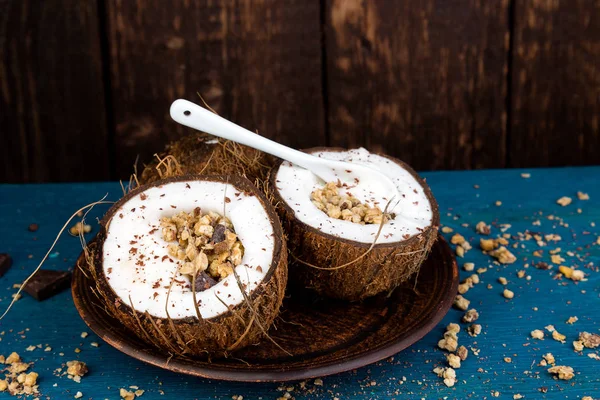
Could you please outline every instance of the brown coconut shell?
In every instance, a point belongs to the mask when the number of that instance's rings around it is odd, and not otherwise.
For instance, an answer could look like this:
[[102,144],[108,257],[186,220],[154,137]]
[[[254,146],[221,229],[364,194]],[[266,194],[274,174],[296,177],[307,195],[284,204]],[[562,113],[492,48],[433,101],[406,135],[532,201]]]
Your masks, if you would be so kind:
[[[431,204],[433,216],[432,225],[419,234],[398,242],[376,244],[366,256],[360,258],[372,244],[356,242],[327,234],[296,219],[294,211],[280,196],[276,183],[276,176],[282,161],[277,162],[270,174],[270,189],[288,239],[289,252],[293,256],[289,269],[290,281],[311,289],[325,296],[352,301],[358,301],[385,292],[391,291],[418,271],[437,237],[439,225],[439,214],[437,202],[425,181],[407,164],[392,157],[380,154],[396,163],[409,172],[423,188],[426,196]],[[303,151],[310,153],[321,151],[347,151],[340,148],[311,148]],[[306,264],[326,268],[333,268],[352,263],[342,268],[331,270],[317,269]]]
[[[147,164],[138,178],[141,185],[174,176],[199,174],[206,175],[242,175],[254,182],[258,179],[262,181],[266,178],[274,161],[273,157],[253,148],[233,142],[215,137],[203,132],[196,131],[168,144],[165,150]],[[164,161],[161,165],[159,159]]]
[[[100,231],[78,259],[78,266],[85,272],[89,272],[96,283],[94,290],[107,311],[142,339],[166,352],[181,355],[194,355],[225,356],[234,351],[257,342],[266,335],[269,328],[278,314],[284,295],[287,279],[287,250],[281,225],[274,209],[261,192],[248,179],[237,176],[180,176],[154,182],[136,189],[126,195],[109,210],[101,222]],[[102,248],[110,222],[121,205],[147,188],[171,182],[190,180],[227,182],[239,190],[257,196],[267,212],[274,230],[275,245],[272,262],[274,266],[270,269],[262,283],[248,296],[248,302],[243,302],[217,317],[199,320],[195,318],[173,319],[163,319],[136,311],[129,305],[129,299],[119,298],[112,289],[102,269]]]

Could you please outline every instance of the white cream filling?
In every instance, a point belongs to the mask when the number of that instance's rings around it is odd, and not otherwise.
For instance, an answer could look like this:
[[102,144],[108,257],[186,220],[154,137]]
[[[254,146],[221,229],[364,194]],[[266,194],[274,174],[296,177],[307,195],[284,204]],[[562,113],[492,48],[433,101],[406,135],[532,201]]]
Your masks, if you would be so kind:
[[[162,237],[160,218],[171,216],[181,211],[189,212],[200,206],[203,212],[213,211],[228,216],[245,249],[241,264],[235,269],[245,287],[248,295],[263,281],[271,265],[275,243],[273,228],[266,211],[257,197],[245,194],[228,183],[204,181],[183,181],[169,183],[162,186],[153,187],[131,198],[116,211],[109,225],[103,248],[103,271],[112,289],[123,302],[141,313],[147,312],[154,317],[167,318],[166,305],[171,318],[196,317],[190,279],[178,272],[181,262],[168,255],[168,244]],[[234,275],[231,274],[216,285],[202,292],[195,293],[200,313],[203,319],[213,318],[227,311],[226,305],[236,305],[243,301],[243,296]],[[173,283],[167,305],[167,293],[174,277]]]
[[[313,153],[313,155],[327,159],[342,161],[365,165],[382,173],[390,178],[396,186],[400,195],[389,204],[388,211],[396,214],[395,218],[385,223],[376,243],[390,243],[405,240],[419,233],[424,229],[431,225],[433,215],[432,206],[426,196],[422,187],[410,173],[394,162],[384,157],[369,153],[365,148],[360,148],[342,152],[324,151]],[[276,176],[276,185],[280,195],[287,204],[295,213],[295,217],[304,223],[330,235],[362,243],[373,243],[379,228],[378,224],[363,225],[347,221],[331,218],[312,203],[310,196],[315,189],[324,187],[325,182],[307,170],[303,168],[285,161],[280,167]],[[374,201],[383,212],[387,202],[382,199]],[[343,194],[343,189],[339,192]]]

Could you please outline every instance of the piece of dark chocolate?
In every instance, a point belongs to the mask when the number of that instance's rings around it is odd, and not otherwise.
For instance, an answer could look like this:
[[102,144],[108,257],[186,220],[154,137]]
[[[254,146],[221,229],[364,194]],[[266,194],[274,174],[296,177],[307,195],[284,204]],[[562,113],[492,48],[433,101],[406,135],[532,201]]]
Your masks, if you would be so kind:
[[225,232],[228,230],[227,227],[221,224],[217,224],[214,229],[213,236],[212,234],[211,241],[213,243],[217,243],[221,242],[225,240]]
[[12,259],[9,254],[4,253],[0,253],[0,277],[1,277],[9,270],[12,265]]
[[217,282],[210,276],[205,272],[204,271],[200,271],[196,277],[195,280],[195,291],[198,292],[204,291],[217,284]]
[[68,271],[44,270],[39,270],[28,282],[23,289],[26,292],[37,300],[42,301],[53,296],[70,287],[71,283],[71,273]]

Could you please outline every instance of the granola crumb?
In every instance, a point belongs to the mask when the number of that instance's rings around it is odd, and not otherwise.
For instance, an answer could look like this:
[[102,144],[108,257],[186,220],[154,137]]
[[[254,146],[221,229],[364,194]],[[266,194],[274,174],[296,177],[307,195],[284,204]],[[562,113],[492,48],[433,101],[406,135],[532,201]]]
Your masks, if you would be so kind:
[[514,263],[517,259],[516,258],[505,246],[502,246],[497,249],[489,252],[490,255],[498,260],[498,262],[502,263],[503,264],[510,264]]
[[565,343],[566,336],[562,334],[561,334],[556,330],[552,332],[552,337],[553,339],[562,343]]
[[569,380],[573,378],[574,376],[574,371],[572,367],[566,366],[555,366],[548,369],[549,374],[550,373],[558,376],[558,379],[565,380]]
[[542,356],[545,362],[552,365],[555,364],[555,359],[552,353],[547,353]]
[[572,342],[574,350],[577,352],[579,352],[583,351],[584,347],[585,347],[582,341],[578,340],[579,341],[574,341]]
[[454,304],[455,307],[460,310],[465,311],[468,309],[470,302],[470,301],[465,298],[461,295],[457,295],[455,299]]
[[479,221],[481,222],[477,223],[476,228],[477,233],[481,234],[482,235],[489,235],[491,232],[491,227],[484,222],[485,221]]
[[461,345],[457,350],[456,353],[459,358],[463,361],[467,359],[468,355],[468,351],[466,347]]
[[482,331],[482,326],[479,324],[472,324],[467,330],[470,336],[475,337],[479,335]]
[[474,263],[470,262],[466,262],[468,263],[464,263],[463,268],[464,270],[469,272],[474,270]]
[[570,203],[571,205],[572,200],[570,197],[564,196],[560,198],[555,202],[558,204],[564,207],[569,205]]
[[577,195],[578,199],[584,201],[586,201],[590,199],[589,195],[586,193],[579,191],[578,190]]
[[578,321],[578,317],[576,316],[571,316],[566,322],[567,324],[571,324],[571,325]]
[[596,348],[600,346],[600,335],[587,332],[581,332],[579,335],[579,339],[583,344],[585,347],[590,348]]
[[68,361],[66,364],[67,368],[66,372],[69,378],[75,380],[75,377],[83,377],[86,373],[87,375],[88,369],[86,363],[76,360],[71,360],[73,361]]
[[479,317],[479,315],[476,309],[470,309],[463,315],[462,320],[462,321],[466,323],[470,323],[476,321]]
[[531,337],[535,339],[540,339],[540,340],[544,339],[544,332],[541,330],[537,329],[532,331],[531,332]]
[[134,400],[136,396],[135,396],[134,392],[126,390],[127,389],[121,388],[120,389],[119,394],[122,399],[127,400]]
[[447,357],[448,365],[453,368],[455,369],[459,369],[461,366],[461,361],[460,357],[454,354],[449,354],[445,357]]

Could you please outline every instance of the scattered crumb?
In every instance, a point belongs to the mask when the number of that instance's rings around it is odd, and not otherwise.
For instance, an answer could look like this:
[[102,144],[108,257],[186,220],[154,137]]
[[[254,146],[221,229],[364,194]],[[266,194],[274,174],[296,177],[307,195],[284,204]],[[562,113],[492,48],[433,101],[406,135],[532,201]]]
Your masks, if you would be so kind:
[[472,324],[467,330],[467,331],[470,336],[475,337],[479,335],[482,331],[482,326],[479,324]]
[[449,227],[445,226],[443,227],[442,227],[441,231],[444,233],[449,233],[453,232],[453,229]]
[[504,357],[504,361],[507,363],[512,363],[512,358],[510,357]]
[[580,191],[578,191],[577,194],[578,199],[584,201],[589,200],[590,198],[588,194]]
[[535,339],[544,339],[544,332],[541,330],[537,329],[532,331],[531,332],[531,337]]
[[479,221],[481,222],[477,223],[476,228],[477,233],[481,234],[482,235],[489,235],[491,232],[491,227],[484,222],[485,221]]
[[461,358],[458,356],[454,354],[449,354],[445,357],[447,357],[448,365],[453,368],[455,369],[459,369],[461,366]]
[[579,335],[579,339],[585,347],[590,348],[596,348],[600,346],[600,335],[586,332],[581,332]]
[[313,383],[315,384],[313,385],[319,386],[323,386],[323,380],[319,378],[318,378],[316,379],[315,379]]
[[83,397],[83,395],[81,391],[78,391],[74,396],[74,398],[78,399],[82,397]]
[[565,322],[568,324],[573,324],[578,321],[578,317],[574,316],[572,316]]
[[521,177],[525,179],[527,179],[531,177],[531,174],[529,173],[521,173]]
[[571,204],[572,200],[570,197],[564,196],[560,198],[555,202],[558,204],[564,207],[570,204]]
[[465,346],[461,346],[457,349],[456,354],[462,361],[463,361],[467,359],[468,355],[468,351],[466,347]]
[[446,368],[438,367],[433,370],[434,374],[435,372],[439,377],[443,378],[443,381],[446,386],[450,387],[454,386],[457,381],[456,378],[456,373],[454,369],[450,367]]
[[566,337],[565,335],[561,334],[557,331],[556,330],[552,332],[552,338],[557,341],[560,341],[561,343],[565,343]]
[[479,318],[479,315],[476,309],[470,309],[463,315],[462,320],[463,322],[467,323],[471,323],[475,321]]
[[504,289],[503,294],[504,297],[508,299],[510,299],[514,298],[514,292],[508,289]]
[[552,353],[546,353],[546,354],[542,356],[545,362],[546,362],[549,364],[555,364],[555,359]]
[[566,366],[555,366],[548,369],[549,374],[550,373],[558,376],[558,379],[567,380],[571,380],[574,376],[574,371],[572,367]]
[[82,332],[80,336],[82,337],[80,338],[85,338],[89,335],[88,332]]
[[474,270],[474,263],[470,262],[466,262],[468,263],[464,263],[463,268],[465,271],[469,271],[469,272]]
[[516,258],[506,247],[502,246],[497,249],[489,252],[490,255],[498,260],[498,262],[502,263],[503,264],[510,264],[514,263],[517,259]]
[[460,310],[465,311],[468,309],[470,302],[470,301],[465,298],[461,295],[457,295],[455,299],[454,304],[455,307]]
[[584,346],[582,341],[573,341],[573,347],[575,351],[579,352],[583,351],[583,350],[585,346]]
[[507,285],[508,283],[507,279],[503,277],[499,277],[498,280],[499,283],[503,285]]
[[123,388],[120,388],[119,394],[122,399],[127,400],[134,400],[136,396],[132,391],[129,391]]

